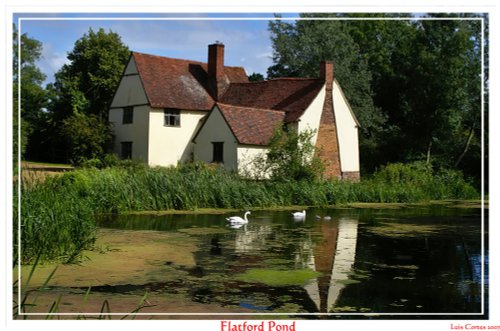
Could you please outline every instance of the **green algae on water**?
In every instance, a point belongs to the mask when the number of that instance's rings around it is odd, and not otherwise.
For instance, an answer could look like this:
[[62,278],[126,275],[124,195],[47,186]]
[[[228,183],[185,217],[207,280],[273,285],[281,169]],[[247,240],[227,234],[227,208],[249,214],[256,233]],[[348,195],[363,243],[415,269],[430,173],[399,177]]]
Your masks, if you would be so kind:
[[346,285],[357,284],[361,282],[362,281],[351,279],[347,279],[343,280],[337,280],[335,281],[341,284]]
[[262,283],[271,286],[279,286],[302,285],[306,284],[311,279],[322,274],[310,269],[281,270],[273,269],[249,269],[244,273],[237,276],[236,279],[244,282],[257,283]]
[[418,237],[426,235],[431,235],[436,234],[450,227],[443,225],[433,225],[425,224],[427,225],[416,224],[394,223],[382,222],[377,226],[368,227],[368,231],[376,235],[394,238],[405,237]]
[[225,234],[230,232],[229,230],[221,228],[211,227],[193,227],[189,228],[180,229],[177,231],[191,235],[200,235],[219,234]]

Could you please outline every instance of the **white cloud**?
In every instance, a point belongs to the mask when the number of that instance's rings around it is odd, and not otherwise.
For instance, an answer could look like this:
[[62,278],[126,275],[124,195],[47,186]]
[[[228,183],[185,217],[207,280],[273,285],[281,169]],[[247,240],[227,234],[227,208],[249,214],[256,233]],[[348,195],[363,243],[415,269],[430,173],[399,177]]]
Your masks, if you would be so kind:
[[42,53],[41,59],[39,60],[37,64],[39,68],[46,76],[46,83],[54,81],[54,75],[64,64],[68,64],[70,62],[67,58],[67,54],[63,54],[59,52],[55,51],[53,45],[49,43],[44,43]]
[[[250,22],[232,21],[234,22],[202,20],[172,21],[120,21],[110,26],[111,29],[121,35],[123,40],[132,50],[177,58],[182,58],[206,62],[207,58],[207,46],[217,41],[225,43],[225,61],[227,65],[241,65],[242,61],[247,65],[254,62],[263,62],[266,67],[262,69],[263,65],[252,65],[252,67],[259,68],[259,72],[265,73],[269,64],[269,59],[272,54],[270,50],[270,43],[266,30],[266,24],[260,24],[257,28]],[[257,58],[254,54],[258,54]]]
[[266,21],[212,20],[195,19],[191,20],[113,20],[96,20],[88,21],[30,21],[24,25],[29,34],[34,36],[43,43],[43,50],[42,59],[38,62],[39,67],[47,76],[47,82],[55,80],[53,76],[64,64],[68,63],[67,54],[73,47],[75,41],[83,36],[91,26],[95,30],[102,27],[107,31],[111,30],[119,34],[124,42],[131,50],[158,55],[207,62],[207,46],[217,41],[225,43],[225,61],[228,66],[244,66],[248,73],[258,72],[264,75],[271,64],[272,51],[268,34]]

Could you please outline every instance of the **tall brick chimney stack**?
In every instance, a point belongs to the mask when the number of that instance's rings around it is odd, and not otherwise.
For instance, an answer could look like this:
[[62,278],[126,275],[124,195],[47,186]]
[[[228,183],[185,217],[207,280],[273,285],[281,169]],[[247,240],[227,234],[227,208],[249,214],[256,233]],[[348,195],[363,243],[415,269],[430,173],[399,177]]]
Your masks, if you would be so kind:
[[220,43],[216,43],[208,46],[208,73],[209,77],[214,77],[219,78],[224,75],[224,45]]
[[334,74],[334,65],[332,61],[322,61],[320,67],[320,78],[326,83],[326,87],[327,89],[331,89],[333,88]]
[[318,156],[323,162],[325,168],[323,174],[325,178],[335,178],[340,179],[342,178],[340,154],[339,151],[338,136],[336,120],[334,111],[333,94],[334,68],[333,62],[329,61],[322,61],[320,67],[320,79],[324,81],[326,86],[326,90],[320,122],[316,144]]
[[228,85],[228,82],[225,81],[224,68],[224,44],[220,43],[216,43],[208,46],[208,76],[212,86],[214,90],[214,97],[217,101],[221,97]]

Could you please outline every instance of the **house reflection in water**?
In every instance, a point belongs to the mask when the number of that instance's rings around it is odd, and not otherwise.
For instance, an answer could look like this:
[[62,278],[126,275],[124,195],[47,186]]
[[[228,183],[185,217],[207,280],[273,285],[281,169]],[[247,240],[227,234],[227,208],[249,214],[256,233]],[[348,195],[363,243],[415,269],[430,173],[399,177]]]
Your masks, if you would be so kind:
[[331,220],[320,220],[301,226],[303,231],[293,236],[284,232],[274,232],[271,224],[254,224],[242,227],[235,235],[235,252],[240,255],[240,259],[248,261],[262,260],[263,256],[259,254],[274,249],[270,247],[275,241],[286,243],[293,247],[293,255],[295,269],[309,268],[321,274],[321,275],[313,279],[303,288],[319,313],[328,313],[334,307],[342,290],[352,271],[352,267],[355,261],[358,230],[358,219],[343,217]]
[[323,235],[322,241],[313,246],[308,263],[308,267],[322,274],[304,287],[320,313],[328,313],[334,307],[342,289],[345,287],[345,282],[348,278],[355,260],[358,225],[358,220],[350,218],[341,218],[336,221],[323,221],[316,223]]

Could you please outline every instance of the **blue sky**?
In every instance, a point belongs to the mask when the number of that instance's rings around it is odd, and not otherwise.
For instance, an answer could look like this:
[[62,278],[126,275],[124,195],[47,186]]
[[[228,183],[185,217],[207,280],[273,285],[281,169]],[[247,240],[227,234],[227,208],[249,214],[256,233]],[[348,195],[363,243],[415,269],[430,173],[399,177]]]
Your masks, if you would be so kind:
[[[91,28],[95,30],[103,28],[107,31],[111,30],[119,34],[124,42],[131,50],[145,53],[206,62],[208,44],[219,41],[225,44],[225,64],[233,66],[243,66],[248,74],[258,72],[265,76],[267,68],[272,64],[272,48],[267,28],[268,22],[267,18],[272,18],[274,14],[247,14],[205,14],[204,16],[191,14],[181,15],[137,14],[24,14],[15,16],[14,21],[20,28],[21,32],[42,42],[43,46],[42,57],[38,63],[39,68],[47,75],[46,83],[54,80],[53,74],[60,69],[63,64],[68,63],[67,53],[73,49],[75,41],[82,37]],[[287,15],[287,17],[297,17],[297,15]]]

